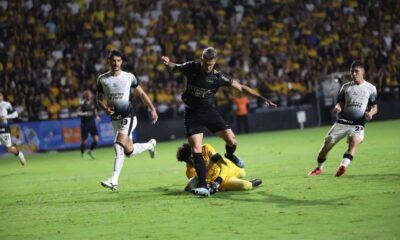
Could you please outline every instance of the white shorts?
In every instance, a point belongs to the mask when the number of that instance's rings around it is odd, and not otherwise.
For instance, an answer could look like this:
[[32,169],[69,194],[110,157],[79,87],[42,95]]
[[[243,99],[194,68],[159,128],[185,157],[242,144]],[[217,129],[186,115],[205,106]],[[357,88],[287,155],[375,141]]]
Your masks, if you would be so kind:
[[10,147],[12,146],[11,137],[10,133],[0,133],[0,145],[4,145],[6,147]]
[[129,117],[123,118],[119,120],[112,120],[112,125],[113,129],[116,134],[121,133],[127,135],[131,140],[132,138],[132,134],[137,125],[137,120],[136,116],[132,117]]
[[362,143],[364,136],[364,127],[360,125],[349,125],[345,124],[335,123],[331,128],[325,138],[325,141],[334,144],[338,143],[341,139],[347,136],[347,138],[354,136],[356,136],[360,138]]

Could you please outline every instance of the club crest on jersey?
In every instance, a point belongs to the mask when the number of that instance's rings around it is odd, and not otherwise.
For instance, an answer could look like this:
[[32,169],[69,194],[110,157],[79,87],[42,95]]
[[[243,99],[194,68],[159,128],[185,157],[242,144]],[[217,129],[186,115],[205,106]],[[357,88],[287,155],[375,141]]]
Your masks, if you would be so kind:
[[214,79],[211,77],[206,77],[206,82],[209,83],[214,83]]

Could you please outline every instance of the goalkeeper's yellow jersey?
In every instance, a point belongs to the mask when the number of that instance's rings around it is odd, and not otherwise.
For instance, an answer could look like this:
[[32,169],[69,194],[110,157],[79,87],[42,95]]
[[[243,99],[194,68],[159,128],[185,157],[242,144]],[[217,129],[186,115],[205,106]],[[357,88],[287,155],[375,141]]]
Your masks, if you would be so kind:
[[[206,182],[214,182],[217,177],[221,177],[224,181],[231,177],[237,177],[239,174],[240,170],[241,169],[228,159],[222,156],[215,164],[212,160],[211,162],[211,157],[218,153],[210,144],[204,144],[202,147],[202,155],[206,165]],[[188,178],[192,177],[197,176],[195,168],[192,164],[186,164],[187,169],[186,170],[186,174]]]

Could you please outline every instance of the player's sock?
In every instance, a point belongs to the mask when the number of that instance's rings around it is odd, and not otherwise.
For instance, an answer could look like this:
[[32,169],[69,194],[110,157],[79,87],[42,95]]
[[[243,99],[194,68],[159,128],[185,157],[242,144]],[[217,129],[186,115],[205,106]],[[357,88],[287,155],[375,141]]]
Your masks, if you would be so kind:
[[82,155],[83,155],[85,150],[85,146],[82,142],[80,146],[81,154]]
[[225,157],[232,161],[232,162],[240,168],[244,168],[245,166],[244,162],[241,159],[234,155],[234,153],[236,149],[237,146],[235,145],[227,144],[225,145],[226,151]]
[[205,189],[207,185],[206,180],[206,168],[204,160],[202,156],[202,153],[193,153],[194,163],[197,175],[199,180],[198,187],[205,187]]
[[346,166],[344,167],[348,167],[348,166],[351,162],[353,160],[353,156],[351,154],[347,153],[346,152],[343,156],[343,161],[342,159],[341,165]]
[[234,152],[235,152],[236,148],[237,145],[226,144],[225,147],[226,151],[226,155],[225,156],[230,159],[232,160]]
[[90,151],[94,150],[94,147],[95,149],[97,145],[97,141],[93,141],[90,147]]
[[22,166],[23,164],[23,167],[26,163],[26,160],[24,154],[20,151],[19,150],[17,154],[15,154],[19,159]]
[[120,173],[122,169],[124,161],[124,150],[123,145],[119,143],[115,143],[114,146],[115,155],[114,166],[113,172],[111,180],[114,185],[118,185],[118,181]]
[[130,157],[141,153],[152,148],[152,144],[150,143],[136,143],[134,144],[133,145],[133,151],[129,153],[126,153],[127,156]]
[[321,158],[319,157],[317,158],[318,168],[322,169],[324,164],[326,160],[326,158]]

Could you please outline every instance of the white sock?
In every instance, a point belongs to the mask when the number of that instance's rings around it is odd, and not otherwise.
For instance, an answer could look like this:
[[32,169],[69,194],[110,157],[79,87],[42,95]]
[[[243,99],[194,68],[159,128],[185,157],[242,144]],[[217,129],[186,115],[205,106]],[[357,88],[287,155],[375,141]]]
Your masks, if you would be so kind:
[[136,143],[134,144],[133,145],[133,151],[129,156],[129,157],[142,153],[144,151],[148,150],[152,148],[152,144],[150,143]]
[[114,168],[111,180],[113,184],[118,185],[118,181],[120,173],[122,169],[124,161],[124,149],[121,145],[117,144],[114,144],[115,157],[114,164]]
[[341,165],[346,166],[344,167],[348,167],[348,166],[351,162],[351,160],[347,158],[343,158],[342,163],[341,161]]
[[324,161],[323,163],[319,163],[318,161],[318,168],[322,169],[324,165]]

